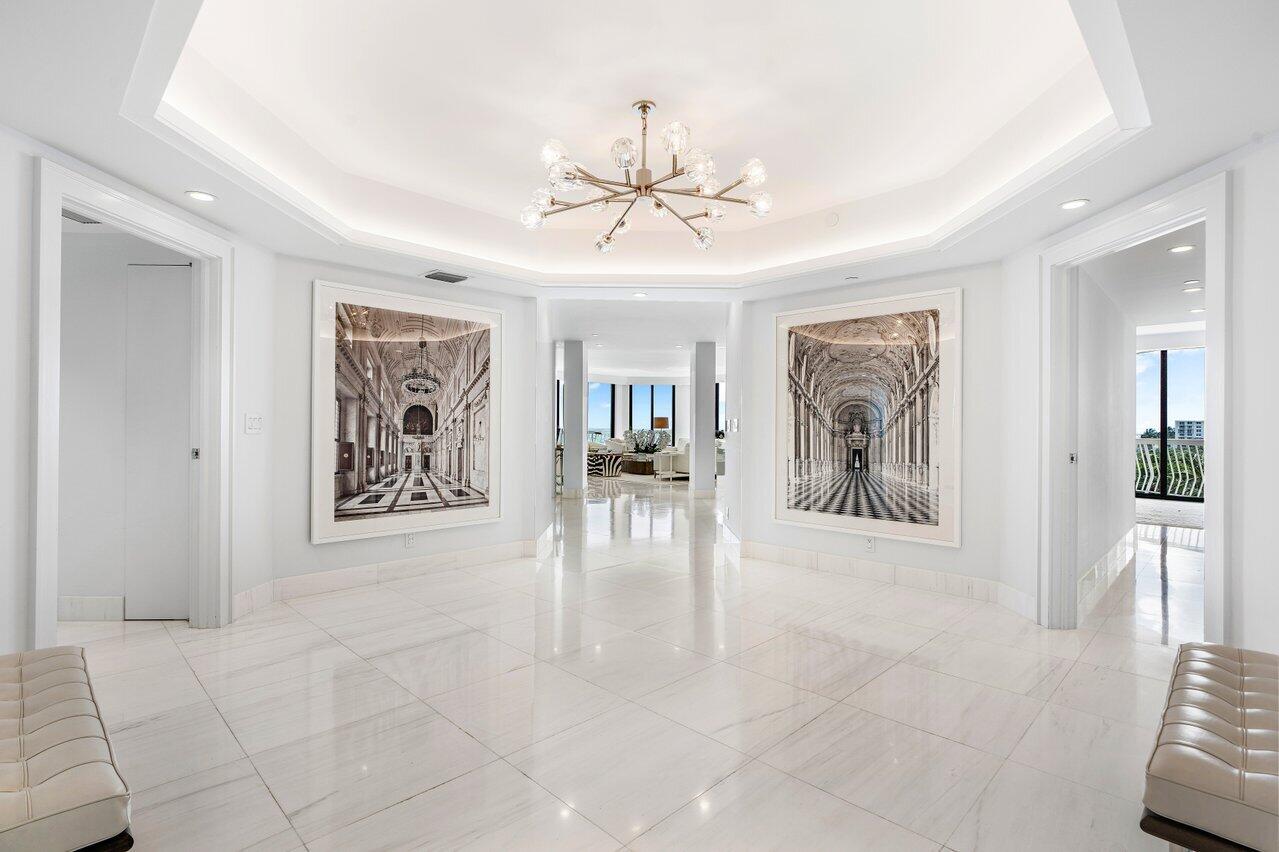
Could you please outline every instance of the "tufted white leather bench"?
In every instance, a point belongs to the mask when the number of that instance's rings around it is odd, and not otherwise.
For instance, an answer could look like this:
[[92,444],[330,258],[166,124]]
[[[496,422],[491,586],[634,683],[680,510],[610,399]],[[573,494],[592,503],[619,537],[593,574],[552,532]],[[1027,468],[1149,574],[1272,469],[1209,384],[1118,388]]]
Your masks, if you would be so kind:
[[1279,656],[1213,644],[1193,643],[1181,645],[1168,693],[1167,705],[1147,770],[1143,831],[1193,850],[1279,850]]
[[82,647],[56,647],[0,657],[0,852],[15,850],[74,850],[92,847],[101,850],[124,850],[133,846],[129,828],[130,792],[119,773],[85,666]]

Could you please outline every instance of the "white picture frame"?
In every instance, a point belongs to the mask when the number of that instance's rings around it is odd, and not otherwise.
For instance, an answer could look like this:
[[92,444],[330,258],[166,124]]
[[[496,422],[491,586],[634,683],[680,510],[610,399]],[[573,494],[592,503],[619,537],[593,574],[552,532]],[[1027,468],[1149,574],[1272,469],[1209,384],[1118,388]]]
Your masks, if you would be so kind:
[[[409,294],[367,288],[316,279],[313,285],[311,452],[311,542],[317,544],[410,533],[499,521],[501,517],[501,448],[502,362],[505,312]],[[458,482],[458,491],[470,493],[451,506],[435,478],[436,506],[420,509],[388,503],[388,510],[356,514],[338,512],[351,495],[341,496],[335,478],[351,473],[338,470],[335,451],[338,447],[343,408],[338,400],[337,321],[338,305],[367,308],[376,312],[388,311],[446,321],[453,320],[487,327],[487,375],[482,418],[468,419],[460,443],[471,442],[471,452],[463,452],[468,468],[482,462],[483,489]],[[403,454],[397,451],[390,464],[402,475]],[[391,406],[383,400],[385,420],[404,403]],[[429,465],[428,454],[423,450],[413,464]],[[380,448],[358,448],[373,451],[374,464],[381,464]],[[406,339],[400,343],[410,355],[417,345]],[[475,338],[478,351],[480,329],[466,334]],[[482,489],[484,497],[482,505],[476,495]]]
[[[774,435],[773,520],[783,524],[840,531],[864,536],[957,547],[961,540],[962,380],[962,289],[954,288],[790,311],[775,315],[774,354]],[[809,358],[818,358],[814,344],[803,342],[802,337],[845,324],[859,334],[880,333],[883,339],[869,347],[895,345],[888,327],[927,328],[929,312],[936,312],[935,398],[929,401],[937,421],[929,424],[929,451],[921,462],[909,453],[898,456],[915,462],[896,465],[890,478],[884,480],[886,452],[871,433],[884,427],[875,421],[876,406],[866,402],[854,417],[852,395],[848,404],[849,419],[866,420],[865,435],[837,422],[827,429],[826,445],[800,458],[794,412],[806,405],[792,396],[792,337]],[[856,378],[862,370],[851,363],[846,367],[832,354],[826,362],[814,366],[829,372],[847,369],[849,381],[831,383],[855,393],[859,382],[873,385],[873,380]],[[877,517],[867,507],[872,501],[847,495],[876,493],[875,483],[885,487],[892,499],[874,501]],[[924,332],[908,331],[908,346]],[[850,352],[850,362],[862,355]]]

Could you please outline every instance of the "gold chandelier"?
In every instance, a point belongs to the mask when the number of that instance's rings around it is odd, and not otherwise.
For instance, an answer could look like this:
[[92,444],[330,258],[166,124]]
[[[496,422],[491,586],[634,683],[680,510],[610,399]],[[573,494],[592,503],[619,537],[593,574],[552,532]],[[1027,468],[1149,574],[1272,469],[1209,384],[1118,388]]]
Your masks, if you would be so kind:
[[[725,202],[745,205],[754,216],[762,219],[772,211],[772,195],[759,190],[742,199],[727,194],[742,185],[756,189],[768,178],[764,164],[755,157],[742,166],[737,178],[721,189],[713,156],[700,148],[689,148],[690,130],[683,124],[673,120],[660,131],[661,145],[671,157],[670,172],[655,179],[647,161],[648,114],[656,105],[650,100],[639,100],[632,105],[641,116],[641,141],[638,147],[630,137],[618,138],[611,147],[611,159],[624,175],[621,181],[599,178],[571,159],[563,143],[552,138],[542,145],[541,162],[548,170],[549,188],[539,188],[519,216],[523,225],[532,231],[542,227],[549,216],[584,207],[605,212],[610,204],[625,204],[621,214],[614,219],[610,228],[596,236],[595,247],[600,253],[608,253],[616,246],[616,239],[630,231],[629,215],[642,202],[653,216],[664,219],[669,212],[690,229],[695,247],[706,251],[714,245],[715,233],[709,226],[694,224],[699,219],[717,223],[726,216]],[[602,191],[601,195],[579,201],[565,201],[555,194],[572,194],[586,189]],[[702,205],[699,211],[683,216],[670,202],[675,198]],[[683,177],[690,185],[677,186],[667,183]]]

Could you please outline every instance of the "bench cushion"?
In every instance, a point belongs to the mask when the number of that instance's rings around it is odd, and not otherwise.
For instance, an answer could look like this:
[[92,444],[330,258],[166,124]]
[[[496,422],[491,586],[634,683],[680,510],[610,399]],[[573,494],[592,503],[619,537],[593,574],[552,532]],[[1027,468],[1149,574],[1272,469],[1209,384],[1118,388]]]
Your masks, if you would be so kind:
[[74,850],[114,837],[127,829],[129,822],[129,791],[117,768],[85,666],[83,648],[66,646],[0,656],[0,850],[23,849]]
[[1170,685],[1167,706],[1148,766],[1144,802],[1151,812],[1255,849],[1276,852],[1279,848],[1279,656],[1213,644],[1191,643],[1181,646]]

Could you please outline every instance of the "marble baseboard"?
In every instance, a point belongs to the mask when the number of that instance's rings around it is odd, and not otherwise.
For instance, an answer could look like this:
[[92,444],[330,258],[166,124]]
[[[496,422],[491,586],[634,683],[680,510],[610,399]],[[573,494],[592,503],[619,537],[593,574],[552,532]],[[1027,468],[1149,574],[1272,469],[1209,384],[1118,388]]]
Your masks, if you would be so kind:
[[526,544],[532,544],[531,553],[526,552],[525,555],[540,559],[547,558],[553,554],[554,550],[554,538],[555,528],[553,523],[547,525],[537,539],[530,543],[526,542]]
[[1123,570],[1136,555],[1136,527],[1129,530],[1109,549],[1080,575],[1078,582],[1077,610],[1081,618],[1092,611],[1113,584]]
[[235,594],[232,599],[231,618],[233,622],[276,601],[370,585],[432,573],[535,555],[539,552],[544,538],[548,549],[554,534],[549,526],[538,540],[522,540],[457,551],[413,557],[405,559],[281,577]]
[[58,597],[58,621],[124,621],[124,596],[67,596]]
[[876,581],[998,604],[1026,618],[1035,619],[1037,614],[1034,597],[995,580],[827,553],[743,540],[740,545],[741,556]]

